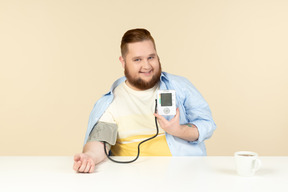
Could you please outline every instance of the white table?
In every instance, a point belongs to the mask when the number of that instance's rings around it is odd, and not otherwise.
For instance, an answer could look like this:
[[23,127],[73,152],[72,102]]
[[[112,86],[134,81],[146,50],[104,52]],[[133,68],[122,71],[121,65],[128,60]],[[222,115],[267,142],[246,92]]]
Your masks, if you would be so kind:
[[262,168],[258,171],[254,177],[241,177],[236,174],[233,157],[219,156],[195,157],[141,157],[135,162],[131,164],[117,164],[108,160],[97,166],[95,173],[89,174],[83,174],[75,173],[72,168],[73,162],[73,157],[62,156],[49,156],[41,157],[36,156],[20,157],[14,156],[8,157],[4,156],[0,157],[0,192],[17,191],[21,192],[24,191],[47,191],[51,192],[60,191],[89,191],[110,191],[114,192],[123,191],[143,191],[147,192],[154,191],[171,191],[175,192],[182,191],[199,191],[203,192],[212,191],[241,191],[245,192],[249,191],[260,192],[288,191],[288,157],[260,157],[262,164]]

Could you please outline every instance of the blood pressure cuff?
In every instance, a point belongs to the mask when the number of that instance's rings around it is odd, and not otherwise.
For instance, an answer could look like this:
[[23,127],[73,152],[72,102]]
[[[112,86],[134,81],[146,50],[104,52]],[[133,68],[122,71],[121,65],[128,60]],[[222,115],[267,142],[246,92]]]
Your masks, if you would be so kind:
[[111,146],[116,144],[117,136],[117,130],[118,128],[116,124],[112,123],[103,122],[99,121],[94,127],[91,132],[87,141],[88,142],[93,141],[97,141],[102,142],[104,141],[108,143],[109,145],[109,151]]

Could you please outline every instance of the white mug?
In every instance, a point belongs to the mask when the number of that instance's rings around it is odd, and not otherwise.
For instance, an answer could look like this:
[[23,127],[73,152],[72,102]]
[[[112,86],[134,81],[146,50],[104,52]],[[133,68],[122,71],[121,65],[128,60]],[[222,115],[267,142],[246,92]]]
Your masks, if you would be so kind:
[[235,160],[237,173],[242,176],[253,176],[257,170],[261,167],[261,162],[258,158],[258,154],[254,152],[248,151],[238,151],[240,152],[235,152],[234,156]]

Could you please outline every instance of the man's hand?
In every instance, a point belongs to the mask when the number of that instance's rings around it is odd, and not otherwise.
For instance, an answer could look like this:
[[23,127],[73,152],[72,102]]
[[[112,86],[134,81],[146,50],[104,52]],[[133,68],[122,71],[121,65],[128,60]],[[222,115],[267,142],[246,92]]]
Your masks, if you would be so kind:
[[180,138],[189,141],[194,141],[198,139],[199,135],[198,128],[194,125],[189,126],[185,125],[180,125],[180,113],[178,108],[177,107],[176,114],[170,121],[167,120],[162,116],[158,114],[154,113],[154,116],[158,118],[157,119],[162,129],[168,133],[169,134]]
[[90,173],[94,172],[95,166],[97,164],[98,164],[107,158],[104,151],[104,146],[102,142],[96,141],[91,141],[86,143],[83,149],[83,152],[74,156],[74,162],[73,169],[78,172],[81,173]]
[[157,117],[158,122],[163,130],[167,132],[168,134],[172,135],[177,136],[180,129],[180,122],[179,124],[180,113],[178,107],[176,110],[176,115],[169,121],[167,120],[162,116],[158,114],[154,113],[154,116]]
[[79,153],[81,154],[76,154],[74,157],[74,164],[73,169],[78,172],[81,173],[90,173],[94,172],[95,164],[95,163],[92,158],[88,155],[84,153]]

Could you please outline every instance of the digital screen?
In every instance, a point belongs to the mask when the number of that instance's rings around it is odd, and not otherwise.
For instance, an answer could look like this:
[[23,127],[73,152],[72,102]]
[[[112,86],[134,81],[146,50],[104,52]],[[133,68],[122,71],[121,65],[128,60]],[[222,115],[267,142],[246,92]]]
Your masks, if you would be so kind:
[[161,106],[172,106],[172,93],[162,93],[160,94],[161,96]]

